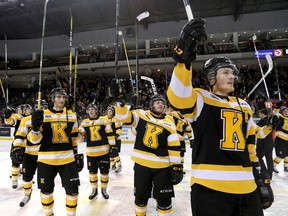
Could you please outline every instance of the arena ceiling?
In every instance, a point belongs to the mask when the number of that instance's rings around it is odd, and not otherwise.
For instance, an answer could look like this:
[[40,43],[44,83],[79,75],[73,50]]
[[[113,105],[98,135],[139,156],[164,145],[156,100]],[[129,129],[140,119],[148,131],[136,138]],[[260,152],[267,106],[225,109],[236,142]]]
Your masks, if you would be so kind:
[[[73,15],[73,32],[81,32],[115,27],[116,7],[116,0],[50,0],[48,4],[46,24],[46,36],[62,35],[64,34],[69,35],[70,9]],[[0,40],[6,34],[8,39],[22,39],[41,38],[44,4],[44,0],[0,0]],[[151,23],[170,21],[178,21],[186,19],[186,15],[182,0],[120,0],[120,6],[119,27],[129,26],[134,25],[136,17],[144,11],[149,11],[151,17],[142,21],[147,29]],[[282,10],[288,8],[288,4],[287,0],[189,0],[195,17],[203,17],[203,18],[228,15],[233,15],[235,20],[239,20],[243,14]]]

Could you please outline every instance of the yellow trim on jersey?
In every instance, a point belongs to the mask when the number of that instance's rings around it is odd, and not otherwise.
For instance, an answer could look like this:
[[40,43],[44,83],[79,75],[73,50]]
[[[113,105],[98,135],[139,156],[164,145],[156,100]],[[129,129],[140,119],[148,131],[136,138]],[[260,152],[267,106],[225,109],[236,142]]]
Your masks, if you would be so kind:
[[38,152],[40,148],[40,143],[39,145],[27,146],[25,148],[25,153],[31,155],[38,155]]
[[233,166],[211,165],[204,164],[198,165],[193,164],[191,174],[191,185],[196,183],[215,190],[227,193],[240,194],[244,194],[253,192],[256,188],[256,184],[253,176],[252,167]]
[[108,145],[94,146],[86,147],[86,155],[88,156],[95,157],[104,155],[109,153],[109,145],[107,144]]
[[136,163],[140,164],[140,165],[152,168],[165,168],[170,166],[170,164],[169,157],[167,156],[159,157],[161,156],[156,156],[155,154],[134,149],[132,155],[131,159]]
[[288,134],[287,134],[282,131],[276,131],[276,137],[280,138],[284,140],[288,141]]
[[49,165],[62,165],[70,163],[76,160],[74,158],[73,150],[68,150],[66,151],[61,151],[45,152],[39,151],[38,156],[38,161]]

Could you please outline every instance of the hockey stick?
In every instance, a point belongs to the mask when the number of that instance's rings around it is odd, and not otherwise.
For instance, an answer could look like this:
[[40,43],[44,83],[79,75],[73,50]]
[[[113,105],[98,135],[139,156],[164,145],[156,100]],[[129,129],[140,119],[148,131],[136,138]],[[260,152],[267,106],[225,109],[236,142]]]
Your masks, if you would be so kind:
[[0,82],[2,93],[6,103],[6,106],[8,106],[8,103],[6,101],[6,97],[4,89],[2,84],[2,80],[0,78]]
[[[5,92],[3,91],[5,98],[5,102],[7,107],[9,102],[8,99],[9,98],[8,95],[9,97],[8,92],[9,94],[8,89],[9,85],[8,84],[8,53],[7,42],[7,38],[6,34],[4,34],[5,40],[5,72],[6,88],[6,95],[5,97]],[[3,89],[2,83],[1,81],[1,86]]]
[[40,61],[39,78],[39,84],[38,101],[38,109],[42,108],[41,107],[41,85],[42,75],[43,63],[43,59],[44,43],[45,31],[46,17],[47,11],[47,7],[49,0],[45,0],[44,7],[43,22],[42,29],[41,46],[40,57]]
[[189,22],[191,20],[194,19],[193,13],[192,12],[189,0],[183,0],[183,1],[185,8],[188,19]]
[[271,56],[269,54],[265,54],[267,55],[265,56],[268,63],[268,69],[264,76],[262,76],[262,77],[254,87],[248,94],[246,98],[247,100],[250,96],[255,90],[262,82],[263,81],[265,80],[266,76],[268,76],[270,72],[271,72],[273,68],[273,64]]
[[70,27],[69,44],[70,48],[69,59],[69,73],[70,71],[69,76],[70,74],[69,79],[69,94],[72,95],[72,60],[73,62],[72,55],[72,48],[73,32],[73,16],[71,8],[69,8],[70,14]]
[[123,36],[122,37],[122,41],[124,49],[126,60],[129,74],[132,87],[133,94],[135,94],[135,91],[133,87],[133,82],[131,70],[128,56],[126,45],[124,38],[124,37],[121,31],[119,31],[119,35]]
[[78,49],[76,49],[75,52],[75,64],[74,79],[74,90],[73,95],[74,101],[73,108],[73,112],[75,112],[76,102],[76,83],[77,79],[78,63]]
[[261,74],[263,79],[264,85],[266,92],[269,102],[270,102],[270,96],[268,90],[268,89],[265,78],[264,79],[264,75],[262,67],[259,56],[259,53],[256,47],[256,43],[257,37],[255,34],[252,38],[253,46],[254,46],[255,54],[257,59]]
[[[115,43],[115,77],[117,80],[118,76],[118,55],[119,51],[118,47],[119,41],[118,34],[119,36],[118,26],[119,16],[120,4],[120,0],[116,0],[116,17],[115,26],[116,24],[115,28],[116,32]],[[120,86],[120,82],[119,85],[120,89],[121,88]]]
[[142,81],[143,80],[147,80],[146,81],[150,82],[154,96],[155,95],[157,94],[157,90],[153,79],[149,77],[145,76],[141,76]]

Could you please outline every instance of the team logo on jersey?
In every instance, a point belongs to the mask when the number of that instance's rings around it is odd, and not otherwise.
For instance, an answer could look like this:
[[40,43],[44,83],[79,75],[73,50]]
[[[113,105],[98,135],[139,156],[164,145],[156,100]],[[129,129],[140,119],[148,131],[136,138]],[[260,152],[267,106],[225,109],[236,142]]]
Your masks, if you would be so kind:
[[90,137],[91,141],[96,141],[101,140],[101,136],[99,132],[99,131],[101,127],[99,126],[91,126],[93,127],[89,127],[90,133],[91,139]]
[[245,147],[245,138],[242,132],[243,117],[242,112],[235,110],[227,110],[223,109],[221,113],[221,118],[223,121],[223,137],[220,141],[220,148],[224,150],[226,150],[243,151]]
[[282,128],[283,130],[288,131],[288,120],[286,119],[284,119],[284,124],[283,122]]
[[146,126],[146,130],[143,139],[143,144],[147,146],[148,147],[155,149],[158,147],[158,135],[162,133],[163,132],[163,128],[156,125],[155,124],[147,123]]
[[65,131],[66,126],[67,128],[67,123],[65,122],[56,122],[58,123],[54,122],[56,123],[51,123],[51,126],[53,130],[52,131],[53,134],[52,143],[63,143],[61,142],[68,143],[69,141],[69,139]]

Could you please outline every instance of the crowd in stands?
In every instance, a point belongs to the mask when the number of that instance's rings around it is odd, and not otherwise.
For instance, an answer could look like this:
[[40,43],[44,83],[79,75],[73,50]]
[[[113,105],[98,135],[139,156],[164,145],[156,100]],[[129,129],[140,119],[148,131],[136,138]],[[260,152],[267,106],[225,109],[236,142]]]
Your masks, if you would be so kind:
[[[113,98],[110,92],[110,87],[111,77],[101,77],[96,76],[92,77],[80,77],[77,79],[76,100],[75,110],[80,120],[86,116],[86,106],[90,103],[94,101],[101,111],[105,111],[109,104],[113,102]],[[239,69],[239,78],[235,86],[235,94],[240,98],[245,98],[246,96],[261,78],[260,72],[252,68],[244,67]],[[9,105],[15,107],[21,104],[27,103],[33,106],[36,102],[38,91],[38,87],[36,83],[34,86],[28,89],[15,89],[11,88],[9,92]],[[258,111],[265,107],[265,103],[267,100],[265,89],[262,83],[252,95],[247,99],[256,115]],[[153,94],[151,86],[149,82],[143,80],[139,80],[139,104],[142,108],[147,109],[149,108],[149,99]],[[164,74],[151,74],[150,77],[154,79],[157,88],[157,92],[161,94],[166,95],[167,86],[170,80],[170,76],[168,76],[167,83]],[[282,98],[287,98],[287,84],[288,76],[287,74],[288,68],[278,68],[278,73],[279,87],[281,91]],[[266,82],[269,88],[270,97],[277,102],[278,98],[278,91],[275,73],[271,73],[266,79]],[[193,86],[198,87],[205,88],[206,86],[205,80],[201,71],[194,71],[193,76]],[[50,90],[58,84],[54,81],[48,85],[42,85],[42,96],[48,103],[50,100]],[[59,81],[68,94],[69,92],[69,82],[68,79]],[[2,115],[6,105],[3,97],[2,96],[0,102],[2,108],[1,109]],[[129,92],[130,96],[127,98],[131,98],[133,92]]]
[[[245,52],[253,52],[254,50],[253,44],[251,40],[249,41],[243,41],[236,43],[232,41],[215,43],[208,41],[200,43],[197,49],[197,53],[200,55],[207,54],[228,53]],[[115,55],[115,47],[97,46],[90,49],[91,50],[86,50],[79,48],[78,63],[94,63],[99,62],[114,61]],[[167,44],[152,44],[148,53],[144,47],[139,49],[139,58],[148,58],[167,57],[171,57],[172,51],[176,44],[176,40]],[[288,38],[276,39],[278,38],[270,40],[262,39],[256,42],[257,50],[266,49],[277,49],[284,48],[288,47]],[[20,69],[35,68],[39,67],[40,62],[39,59],[35,60],[25,60],[9,59],[9,63],[8,67],[11,69]],[[43,59],[43,63],[44,67],[56,66],[63,65],[69,65],[69,53],[65,56],[53,56],[53,58],[46,57]],[[120,46],[118,60],[124,60],[126,59],[124,50],[123,46]],[[128,50],[128,55],[129,59],[136,59],[136,54],[135,50]],[[0,69],[5,69],[6,65],[3,57],[0,57]]]

